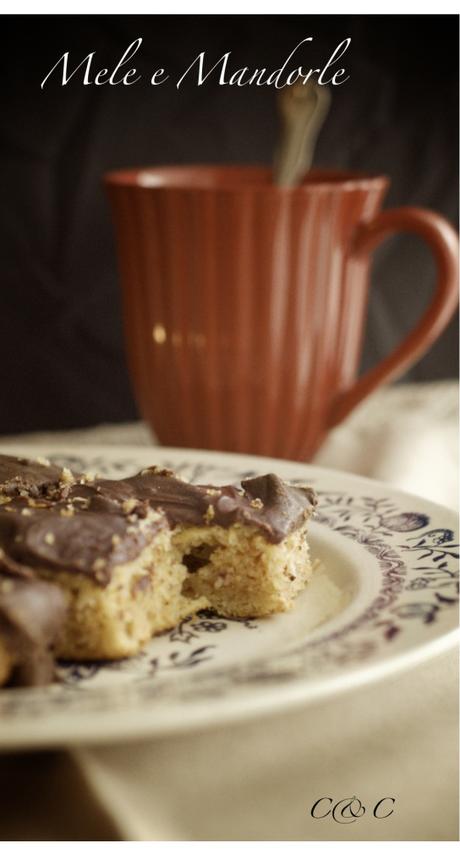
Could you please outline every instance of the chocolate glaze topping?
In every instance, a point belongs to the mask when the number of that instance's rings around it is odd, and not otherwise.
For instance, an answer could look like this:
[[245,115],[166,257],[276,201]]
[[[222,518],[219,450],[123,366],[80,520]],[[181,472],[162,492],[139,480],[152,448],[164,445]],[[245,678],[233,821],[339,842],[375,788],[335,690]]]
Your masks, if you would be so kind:
[[10,574],[0,573],[0,640],[5,646],[13,661],[13,683],[20,685],[42,685],[51,682],[54,677],[54,664],[51,649],[64,621],[66,606],[63,593],[58,587],[29,577],[17,577]]
[[193,485],[177,477],[173,472],[153,466],[131,477],[119,480],[81,478],[77,481],[57,467],[7,457],[0,459],[4,497],[0,509],[0,547],[10,570],[15,567],[17,573],[34,566],[84,573],[103,584],[109,582],[112,566],[135,558],[156,533],[165,527],[210,525],[215,524],[225,527],[238,523],[256,528],[272,543],[278,543],[304,523],[314,509],[316,498],[312,488],[287,484],[273,474],[244,480],[239,487],[231,485],[215,486]]
[[18,510],[6,513],[0,509],[0,546],[4,552],[4,560],[7,564],[13,562],[18,565],[82,573],[103,584],[109,583],[111,570],[115,565],[134,559],[154,536],[162,523],[164,529],[166,523],[160,514],[154,523],[147,520],[130,523],[126,517],[117,514],[87,511],[76,511],[65,517],[61,515],[62,507],[57,507],[30,509],[30,514],[26,516]]
[[[10,478],[6,472],[7,464],[0,458],[3,471],[3,497],[0,506],[0,554],[3,566],[11,573],[26,575],[33,567],[82,573],[102,584],[108,584],[113,566],[135,559],[158,531],[168,526],[165,516],[149,508],[148,503],[117,495],[105,495],[83,478],[77,484],[70,473],[56,467],[34,464],[32,477],[30,461],[10,461]],[[22,494],[10,494],[19,489]]]
[[305,486],[296,486],[285,483],[274,474],[243,480],[240,488],[232,485],[224,485],[220,487],[189,484],[176,476],[173,472],[153,466],[132,477],[119,482],[115,481],[96,482],[97,489],[105,496],[126,497],[148,502],[150,506],[164,512],[171,527],[182,525],[204,525],[216,524],[226,527],[238,523],[254,527],[263,533],[271,543],[278,543],[301,525],[313,512],[317,499],[312,489]]
[[46,459],[34,460],[4,455],[0,455],[0,496],[5,496],[28,494],[32,496],[51,495],[59,491],[63,496],[70,481],[76,481],[72,474],[55,465],[50,464]]

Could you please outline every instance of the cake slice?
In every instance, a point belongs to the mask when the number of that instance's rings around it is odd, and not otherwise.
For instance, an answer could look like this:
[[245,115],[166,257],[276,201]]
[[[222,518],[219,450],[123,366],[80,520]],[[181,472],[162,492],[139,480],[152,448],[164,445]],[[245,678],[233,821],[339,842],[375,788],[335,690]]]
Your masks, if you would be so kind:
[[189,484],[168,470],[152,467],[123,482],[137,500],[145,500],[165,514],[172,531],[172,546],[178,552],[187,572],[183,590],[187,597],[198,599],[203,596],[207,598],[207,605],[227,617],[259,617],[290,609],[295,597],[305,586],[312,574],[307,537],[307,525],[316,504],[316,495],[310,487],[287,484],[273,474],[243,480],[241,485],[205,486]]
[[311,564],[307,535],[307,522],[313,511],[314,501],[311,491],[287,486],[273,474],[241,482],[244,495],[232,487],[219,490],[203,489],[203,494],[211,499],[205,517],[207,525],[177,528],[173,542],[180,551],[189,573],[184,590],[191,597],[205,595],[214,609],[221,615],[231,617],[261,617],[290,609],[296,596],[305,588],[311,576]]

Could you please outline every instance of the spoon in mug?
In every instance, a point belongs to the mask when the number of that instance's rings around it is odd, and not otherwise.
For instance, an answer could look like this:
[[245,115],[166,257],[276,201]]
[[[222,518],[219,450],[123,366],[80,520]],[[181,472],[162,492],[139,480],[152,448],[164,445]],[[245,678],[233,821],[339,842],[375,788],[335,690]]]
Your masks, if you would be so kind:
[[310,80],[305,84],[297,83],[281,91],[278,100],[278,108],[281,124],[280,138],[274,160],[273,179],[276,186],[290,187],[298,185],[304,175],[312,165],[315,147],[318,136],[328,112],[331,98],[328,89]]

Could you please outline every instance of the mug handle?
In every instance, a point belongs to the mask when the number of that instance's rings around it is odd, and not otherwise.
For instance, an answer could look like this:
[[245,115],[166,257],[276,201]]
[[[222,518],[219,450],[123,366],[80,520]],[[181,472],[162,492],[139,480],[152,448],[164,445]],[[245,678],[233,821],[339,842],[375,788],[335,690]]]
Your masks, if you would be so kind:
[[353,238],[351,255],[356,258],[364,258],[383,240],[396,232],[415,233],[424,239],[432,251],[437,267],[437,281],[434,295],[429,306],[418,323],[395,350],[338,396],[333,403],[328,419],[328,426],[333,427],[339,423],[366,397],[377,387],[400,376],[424,354],[446,327],[456,308],[458,301],[457,289],[458,271],[458,235],[445,218],[427,209],[412,207],[385,210],[369,221],[360,223]]

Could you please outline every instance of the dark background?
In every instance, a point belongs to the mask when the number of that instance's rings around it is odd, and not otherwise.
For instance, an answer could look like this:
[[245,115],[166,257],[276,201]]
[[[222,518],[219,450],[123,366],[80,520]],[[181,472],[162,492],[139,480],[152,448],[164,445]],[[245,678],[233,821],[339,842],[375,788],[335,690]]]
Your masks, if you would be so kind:
[[[103,172],[116,167],[175,162],[271,162],[277,133],[274,88],[184,85],[178,92],[172,80],[204,49],[211,65],[231,50],[231,67],[279,67],[301,38],[313,35],[314,41],[299,62],[308,68],[326,59],[341,40],[351,35],[352,45],[342,60],[352,78],[342,86],[333,88],[330,116],[318,142],[315,164],[388,173],[393,180],[386,206],[409,204],[431,207],[457,222],[458,188],[457,166],[458,24],[457,16],[15,16],[2,19],[0,154],[0,322],[2,351],[0,433],[79,426],[135,418],[136,411],[124,362],[114,243],[109,212],[100,181]],[[414,237],[388,241],[375,257],[363,369],[381,359],[404,335],[427,303],[433,284],[433,267],[428,253]],[[96,50],[95,68],[114,66],[131,41],[140,36],[145,40],[133,63],[147,78],[132,87],[83,87],[81,77],[62,88],[54,76],[42,91],[39,83],[67,49],[74,63]],[[455,321],[436,345],[408,375],[414,381],[456,376],[458,329]],[[171,72],[171,82],[156,88],[148,86],[148,73],[161,66]]]

